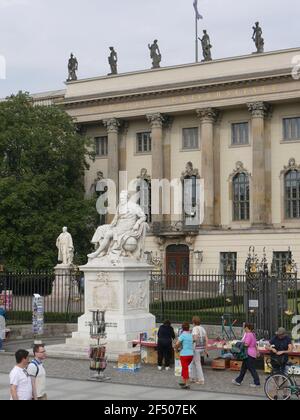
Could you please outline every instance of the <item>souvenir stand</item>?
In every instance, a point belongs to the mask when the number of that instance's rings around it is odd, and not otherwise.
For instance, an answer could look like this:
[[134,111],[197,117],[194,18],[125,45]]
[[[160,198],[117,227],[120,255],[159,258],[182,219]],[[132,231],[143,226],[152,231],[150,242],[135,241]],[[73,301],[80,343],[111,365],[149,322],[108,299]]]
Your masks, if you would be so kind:
[[32,308],[33,308],[32,317],[32,326],[34,338],[35,339],[40,336],[44,335],[44,298],[41,296],[37,294],[36,293],[33,297]]
[[89,350],[90,366],[90,380],[99,381],[106,381],[112,379],[104,375],[104,372],[107,367],[106,346],[105,338],[107,337],[106,332],[105,311],[98,311],[92,311],[92,322],[89,323],[90,329],[90,336],[92,340],[97,340],[97,345],[91,345]]

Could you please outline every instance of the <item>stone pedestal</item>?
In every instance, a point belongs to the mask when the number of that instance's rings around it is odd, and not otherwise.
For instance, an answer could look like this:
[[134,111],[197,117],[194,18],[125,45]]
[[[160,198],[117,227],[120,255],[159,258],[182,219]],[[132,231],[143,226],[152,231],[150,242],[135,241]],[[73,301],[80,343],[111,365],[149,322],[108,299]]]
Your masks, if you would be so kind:
[[59,264],[54,268],[55,274],[55,280],[53,284],[51,297],[56,298],[62,298],[67,296],[69,292],[71,281],[71,266],[69,265]]
[[111,325],[106,328],[107,333],[106,346],[109,360],[117,360],[118,354],[133,351],[132,340],[137,339],[139,333],[145,332],[150,336],[155,325],[155,317],[149,313],[149,280],[152,267],[145,263],[137,262],[129,258],[120,258],[117,263],[112,262],[105,258],[91,260],[87,265],[80,267],[85,276],[85,314],[78,321],[78,332],[73,333],[72,338],[66,340],[66,346],[52,346],[46,350],[51,354],[69,354],[73,352],[79,355],[87,354],[87,350],[90,344],[95,344],[95,341],[90,339],[90,329],[88,323],[92,321],[92,314],[89,310],[106,310],[105,321]]

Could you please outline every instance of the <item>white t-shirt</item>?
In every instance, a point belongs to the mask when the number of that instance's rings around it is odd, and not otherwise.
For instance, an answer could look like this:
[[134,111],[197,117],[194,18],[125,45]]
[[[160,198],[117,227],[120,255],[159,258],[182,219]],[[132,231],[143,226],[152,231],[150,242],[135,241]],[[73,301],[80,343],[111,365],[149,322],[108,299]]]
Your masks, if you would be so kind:
[[28,366],[27,370],[29,375],[34,378],[36,378],[36,385],[37,397],[40,398],[44,396],[46,392],[46,372],[44,368],[42,363],[36,361],[34,362],[38,364],[38,375],[37,372],[37,366],[33,363],[31,362]]
[[[26,370],[26,369],[19,368],[17,365],[10,373],[9,377],[10,379],[10,385],[13,385],[17,387],[17,393],[19,400],[32,400],[32,384],[31,379]],[[12,401],[12,396],[11,399]]]

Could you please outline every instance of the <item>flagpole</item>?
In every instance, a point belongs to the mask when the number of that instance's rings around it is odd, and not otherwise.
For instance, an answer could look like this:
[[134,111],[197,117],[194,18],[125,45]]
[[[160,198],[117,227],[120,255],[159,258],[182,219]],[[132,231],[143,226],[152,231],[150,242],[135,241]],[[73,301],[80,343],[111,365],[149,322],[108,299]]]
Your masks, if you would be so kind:
[[197,64],[199,60],[198,55],[198,22],[197,13],[195,13],[195,35],[196,33],[195,42],[195,58]]

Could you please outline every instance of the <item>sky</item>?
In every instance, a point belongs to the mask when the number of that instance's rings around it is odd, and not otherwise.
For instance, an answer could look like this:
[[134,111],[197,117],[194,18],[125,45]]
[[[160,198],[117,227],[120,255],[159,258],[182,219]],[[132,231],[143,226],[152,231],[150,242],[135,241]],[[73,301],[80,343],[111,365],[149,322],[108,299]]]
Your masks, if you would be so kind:
[[[67,62],[72,51],[79,61],[78,78],[104,76],[110,71],[107,59],[110,46],[114,46],[119,55],[118,73],[141,70],[152,68],[147,44],[158,38],[163,67],[195,62],[195,16],[192,0],[0,0],[0,97],[4,97],[20,90],[36,93],[46,91],[64,89],[67,76]],[[255,49],[252,37],[252,28],[255,22],[259,21],[263,29],[266,51],[300,47],[300,0],[198,0],[198,8],[204,19],[199,22],[199,30],[207,29],[211,39],[213,58],[223,58],[253,53]],[[6,65],[6,79],[2,79],[4,62]]]

